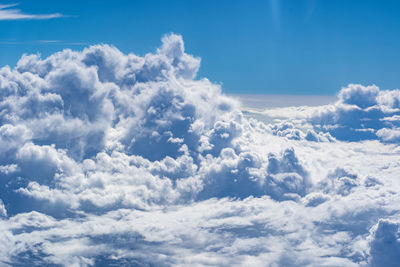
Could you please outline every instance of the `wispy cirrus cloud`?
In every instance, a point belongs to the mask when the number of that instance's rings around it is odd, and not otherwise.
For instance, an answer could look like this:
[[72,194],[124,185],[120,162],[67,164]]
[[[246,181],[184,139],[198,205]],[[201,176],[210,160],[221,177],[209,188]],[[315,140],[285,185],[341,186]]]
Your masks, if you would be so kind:
[[24,13],[22,10],[13,8],[19,4],[0,4],[0,20],[41,20],[57,18],[64,17],[64,15],[60,13],[42,14],[34,14]]
[[41,45],[59,45],[63,46],[67,45],[74,46],[81,46],[88,45],[88,43],[84,42],[71,42],[59,40],[22,40],[24,41],[16,40],[0,40],[0,45],[32,45],[36,46]]

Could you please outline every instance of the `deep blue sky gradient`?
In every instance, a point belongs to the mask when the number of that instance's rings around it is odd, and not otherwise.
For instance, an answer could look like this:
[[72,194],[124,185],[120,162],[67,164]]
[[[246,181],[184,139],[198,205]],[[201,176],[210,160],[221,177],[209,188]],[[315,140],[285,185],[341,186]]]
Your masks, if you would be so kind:
[[[202,62],[199,77],[206,77],[215,82],[221,83],[225,92],[252,94],[299,94],[332,95],[349,83],[375,84],[384,89],[400,88],[400,1],[342,0],[285,0],[245,1],[205,0],[201,1],[153,0],[75,1],[20,0],[18,8],[27,13],[63,13],[69,17],[47,20],[0,21],[0,65],[14,65],[22,53],[40,53],[45,56],[67,47],[79,49],[91,44],[104,43],[113,44],[124,52],[134,52],[141,55],[154,50],[160,45],[160,39],[163,34],[173,32],[183,35],[187,52],[202,57]],[[42,40],[58,40],[58,43],[46,43]],[[0,4],[14,3],[0,0]]]

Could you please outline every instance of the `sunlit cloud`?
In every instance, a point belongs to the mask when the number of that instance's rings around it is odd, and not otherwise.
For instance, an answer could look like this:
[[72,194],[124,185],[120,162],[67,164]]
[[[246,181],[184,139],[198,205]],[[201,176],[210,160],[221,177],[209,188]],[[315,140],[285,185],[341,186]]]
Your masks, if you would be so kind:
[[[222,94],[220,85],[196,77],[202,59],[186,53],[181,35],[170,34],[163,37],[161,48],[144,56],[124,53],[111,45],[96,45],[77,51],[66,49],[43,59],[38,55],[23,55],[14,68],[0,67],[0,266],[121,266],[397,266],[400,259],[400,240],[397,235],[400,224],[400,182],[398,178],[400,171],[400,90],[381,90],[378,86],[353,84],[344,87],[330,105],[290,107],[260,111],[243,111],[243,105],[233,98]],[[55,44],[57,40],[43,39],[44,43]],[[305,104],[314,99],[297,99]]]

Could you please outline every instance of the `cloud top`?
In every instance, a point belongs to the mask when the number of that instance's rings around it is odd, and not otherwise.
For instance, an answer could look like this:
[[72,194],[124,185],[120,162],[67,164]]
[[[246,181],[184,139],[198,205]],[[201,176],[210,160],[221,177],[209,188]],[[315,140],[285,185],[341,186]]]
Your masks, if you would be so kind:
[[[139,265],[183,266],[194,265],[237,266],[272,265],[295,266],[328,266],[389,265],[396,262],[400,185],[397,178],[400,169],[398,144],[393,141],[396,135],[397,90],[381,91],[375,86],[350,85],[341,91],[336,104],[305,109],[284,120],[276,117],[266,123],[243,112],[240,102],[221,93],[221,88],[207,79],[196,79],[201,59],[186,53],[181,35],[170,34],[163,37],[160,48],[141,57],[134,54],[125,54],[111,45],[95,45],[80,51],[64,50],[43,59],[36,55],[23,55],[15,68],[5,67],[0,69],[0,227],[0,262],[4,265],[62,265],[66,266]],[[374,138],[351,142],[349,138],[342,141],[335,129],[362,129],[362,124],[373,128]],[[383,251],[394,252],[383,259]]]

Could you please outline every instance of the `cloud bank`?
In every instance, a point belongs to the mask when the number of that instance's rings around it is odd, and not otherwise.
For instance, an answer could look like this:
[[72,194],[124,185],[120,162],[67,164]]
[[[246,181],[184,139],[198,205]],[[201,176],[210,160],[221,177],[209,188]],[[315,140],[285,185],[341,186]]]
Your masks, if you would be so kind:
[[[292,112],[295,108],[265,111],[257,116],[242,111],[240,102],[222,94],[220,86],[205,79],[195,79],[201,59],[185,53],[182,36],[171,34],[163,37],[161,48],[142,57],[123,53],[113,46],[103,45],[92,46],[81,51],[65,50],[42,60],[38,55],[23,55],[14,69],[7,66],[0,69],[0,260],[3,265],[105,266],[109,265],[210,266],[395,266],[399,259],[399,149],[397,142],[398,91],[381,91],[375,86],[351,85],[340,92],[337,104],[302,109],[305,112]],[[371,129],[370,135],[353,137],[362,129]],[[342,135],[333,129],[343,129]],[[262,122],[268,116],[271,122]]]
[[376,85],[366,86],[355,84],[350,84],[339,92],[336,102],[328,105],[313,107],[304,106],[300,107],[278,108],[261,111],[250,111],[250,115],[260,114],[268,118],[278,120],[284,123],[294,123],[298,127],[307,127],[319,132],[323,132],[331,135],[337,139],[345,141],[379,140],[385,143],[399,143],[400,139],[400,90],[381,90]]

